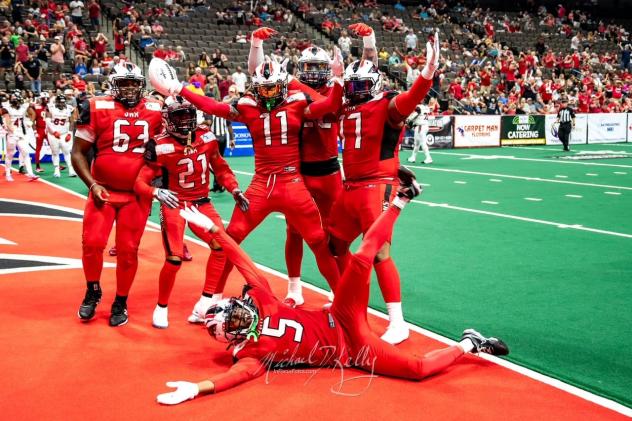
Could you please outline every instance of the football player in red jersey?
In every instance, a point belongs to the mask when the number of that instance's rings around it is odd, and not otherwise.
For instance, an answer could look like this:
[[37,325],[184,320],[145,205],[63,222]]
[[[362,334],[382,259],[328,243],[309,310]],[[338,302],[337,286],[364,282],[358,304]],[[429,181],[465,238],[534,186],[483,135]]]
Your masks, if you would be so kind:
[[46,126],[45,115],[46,115],[49,98],[48,92],[42,92],[39,97],[39,100],[32,106],[35,113],[36,142],[35,159],[36,168],[35,172],[39,173],[45,171],[40,166],[40,159],[41,151],[46,135]]
[[[166,98],[162,113],[165,132],[147,143],[145,154],[146,165],[142,168],[137,178],[134,189],[137,194],[150,200],[155,197],[161,202],[160,215],[163,243],[165,250],[165,260],[159,276],[159,293],[157,305],[153,314],[153,326],[157,328],[168,328],[168,312],[167,307],[170,294],[185,254],[183,239],[187,222],[179,216],[179,209],[188,206],[193,206],[210,218],[218,226],[223,227],[222,220],[208,198],[211,169],[220,184],[233,194],[235,200],[243,210],[247,210],[248,202],[240,189],[233,173],[226,162],[219,153],[218,144],[214,135],[207,125],[197,125],[196,108],[180,96]],[[209,234],[192,224],[191,229],[199,238],[212,246]],[[162,177],[162,188],[154,188],[150,182],[157,177]],[[206,271],[213,271],[213,267],[209,264]],[[222,260],[220,269],[225,265]]]
[[[343,191],[331,209],[329,230],[332,249],[344,267],[350,244],[360,235],[366,232],[392,199],[396,191],[397,170],[399,166],[398,150],[403,136],[403,123],[427,94],[432,84],[433,75],[437,67],[440,53],[437,33],[432,41],[427,43],[427,61],[420,75],[407,92],[381,91],[381,75],[378,69],[374,32],[369,26],[360,23],[348,27],[363,38],[364,46],[363,58],[352,63],[346,68],[344,76],[344,93],[345,101],[339,113],[340,134],[342,143],[343,170],[345,178]],[[399,273],[390,255],[390,237],[375,256],[375,268],[379,285],[389,314],[389,325],[382,339],[394,345],[408,338],[409,330],[403,318],[401,306],[401,293]]]
[[368,371],[372,374],[383,375],[413,380],[420,380],[439,372],[452,364],[466,352],[481,352],[497,355],[507,355],[510,351],[504,342],[495,338],[487,338],[472,329],[465,330],[458,344],[430,352],[420,357],[402,350],[380,339],[370,328],[367,319],[370,277],[374,256],[391,235],[395,221],[408,201],[420,193],[419,185],[415,182],[413,173],[403,167],[399,174],[401,184],[397,196],[387,210],[380,215],[368,230],[358,251],[350,258],[336,291],[331,310],[306,310],[293,308],[283,304],[274,296],[267,281],[249,258],[227,234],[214,225],[210,219],[192,209],[185,209],[181,213],[185,219],[210,231],[215,241],[221,244],[230,260],[235,264],[248,283],[242,297],[222,300],[208,310],[205,320],[209,332],[215,339],[234,345],[233,356],[235,363],[228,371],[197,383],[182,381],[166,383],[177,390],[157,395],[158,402],[164,404],[177,404],[201,395],[220,392],[263,375],[267,370],[277,368],[290,368],[298,364],[312,366],[353,367]]
[[[308,120],[304,122],[301,134],[300,159],[300,170],[307,188],[317,204],[323,223],[326,227],[331,208],[342,189],[342,180],[338,158],[338,122],[335,113],[330,113],[317,120]],[[314,90],[324,97],[328,96],[334,83],[330,81],[332,75],[338,77],[342,75],[342,55],[336,46],[335,51],[335,60],[331,59],[326,51],[321,48],[313,46],[302,51],[298,64],[298,80],[290,77],[289,88],[302,91],[315,96]],[[304,303],[300,279],[303,250],[303,240],[297,229],[288,224],[285,251],[287,270],[289,280],[286,301],[289,305],[299,306]],[[264,27],[253,31],[251,38],[251,47],[248,63],[251,74],[264,60],[262,42],[277,33],[274,29]]]
[[[328,247],[327,237],[323,228],[319,212],[299,172],[300,159],[299,136],[304,121],[318,119],[340,106],[342,91],[340,83],[335,83],[328,97],[312,102],[309,96],[302,92],[288,91],[288,76],[284,68],[274,61],[264,61],[252,76],[252,95],[245,95],[233,104],[220,103],[208,97],[198,95],[182,87],[175,76],[175,70],[160,59],[153,59],[149,68],[149,75],[153,86],[164,93],[180,94],[203,112],[228,119],[243,122],[251,133],[255,155],[255,175],[245,194],[250,202],[250,208],[247,213],[236,206],[227,230],[230,236],[239,243],[272,212],[280,212],[284,214],[288,223],[297,228],[314,253],[319,269],[333,290],[339,278],[338,267]],[[223,271],[215,273],[216,278],[206,283],[203,295],[195,306],[189,321],[201,322],[206,311],[214,300],[220,299],[232,264],[227,263]],[[220,254],[213,252],[212,259]]]
[[[120,326],[128,322],[127,297],[136,273],[138,264],[137,251],[151,207],[151,199],[137,197],[133,189],[136,178],[144,163],[145,144],[162,131],[161,102],[144,97],[145,80],[139,68],[132,63],[127,62],[114,66],[109,76],[111,95],[91,98],[79,104],[79,114],[71,158],[73,167],[89,189],[89,195],[84,213],[82,262],[87,284],[87,290],[77,315],[86,322],[93,318],[102,295],[100,280],[103,264],[103,252],[113,225],[116,220],[116,242],[117,256],[116,277],[117,281],[116,296],[111,308],[110,326]],[[96,148],[96,155],[90,171],[87,156],[92,148]]]

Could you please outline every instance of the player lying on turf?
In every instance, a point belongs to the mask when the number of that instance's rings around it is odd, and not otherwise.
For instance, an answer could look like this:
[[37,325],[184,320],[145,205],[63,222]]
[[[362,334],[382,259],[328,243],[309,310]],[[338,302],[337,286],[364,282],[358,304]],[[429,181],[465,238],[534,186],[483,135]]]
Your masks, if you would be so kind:
[[495,338],[486,338],[472,329],[465,330],[458,344],[431,352],[419,357],[401,350],[385,342],[370,329],[367,318],[370,278],[374,257],[382,245],[391,235],[395,221],[408,201],[421,192],[411,171],[401,167],[398,174],[400,182],[397,195],[390,206],[373,224],[366,234],[358,251],[351,256],[339,283],[331,310],[304,310],[286,306],[274,296],[266,279],[260,274],[251,260],[227,234],[194,208],[181,211],[182,216],[192,224],[196,224],[211,232],[214,240],[221,244],[227,255],[248,282],[242,297],[225,299],[209,308],[205,320],[209,333],[217,340],[229,343],[235,347],[233,353],[236,363],[226,372],[197,383],[182,381],[166,383],[177,390],[157,395],[157,401],[163,404],[177,404],[201,395],[220,392],[260,376],[280,362],[288,366],[288,355],[292,355],[292,360],[313,366],[331,366],[354,367],[378,374],[414,380],[419,380],[436,373],[451,365],[466,352],[483,352],[495,355],[507,355],[509,351],[504,342]]
[[[239,188],[237,180],[226,162],[219,153],[218,144],[214,135],[208,126],[197,124],[196,108],[180,96],[166,98],[162,111],[164,132],[149,142],[146,147],[145,156],[146,165],[142,168],[135,183],[134,190],[139,196],[149,199],[156,197],[161,203],[160,215],[163,243],[165,250],[165,260],[159,276],[159,291],[158,302],[153,314],[153,326],[157,328],[168,328],[168,313],[167,306],[170,294],[185,254],[183,239],[186,222],[179,216],[179,209],[191,205],[212,219],[217,226],[223,226],[219,215],[208,198],[211,169],[222,186],[232,193],[237,204],[244,210],[248,210],[248,202]],[[191,229],[198,237],[207,243],[211,244],[209,234],[192,224]],[[150,182],[157,177],[162,177],[162,188],[154,188]],[[207,264],[207,275],[213,268]]]

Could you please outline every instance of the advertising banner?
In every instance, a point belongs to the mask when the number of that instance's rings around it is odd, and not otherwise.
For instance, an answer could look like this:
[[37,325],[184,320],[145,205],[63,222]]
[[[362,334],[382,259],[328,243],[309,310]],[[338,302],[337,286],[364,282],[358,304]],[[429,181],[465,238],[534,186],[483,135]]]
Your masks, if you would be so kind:
[[243,123],[239,123],[233,122],[232,125],[235,136],[235,149],[231,151],[227,146],[225,153],[225,156],[254,156],[254,151],[252,145],[252,139],[250,134],[247,128]]
[[546,143],[545,128],[545,119],[543,115],[516,115],[512,116],[503,116],[501,119],[501,145],[542,145]]
[[495,147],[500,146],[500,116],[477,115],[475,116],[455,116],[454,121],[455,130],[454,131],[454,148],[467,147]]
[[[588,114],[576,114],[575,127],[571,133],[570,144],[585,144],[587,139],[587,128]],[[555,123],[557,116],[554,114],[550,114],[545,117],[546,122],[545,126],[546,138],[546,145],[562,145],[558,137],[558,132],[559,124]]]
[[588,143],[603,143],[626,142],[628,129],[627,128],[628,117],[626,113],[606,113],[602,114],[588,114]]
[[[431,116],[429,119],[429,127],[426,139],[429,148],[435,148],[442,149],[453,148],[453,117],[449,116]],[[413,130],[407,129],[402,145],[402,149],[412,149],[414,144]]]

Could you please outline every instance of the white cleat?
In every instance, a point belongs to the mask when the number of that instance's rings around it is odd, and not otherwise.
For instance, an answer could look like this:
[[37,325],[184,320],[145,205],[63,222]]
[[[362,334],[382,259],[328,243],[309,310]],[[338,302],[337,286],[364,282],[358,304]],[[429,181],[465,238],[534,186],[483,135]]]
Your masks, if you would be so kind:
[[9,173],[7,173],[6,176],[6,181],[9,182],[13,182],[14,180],[11,174]]
[[415,163],[416,161],[416,156],[411,156],[408,158],[408,162],[411,163]]
[[152,326],[159,329],[166,329],[168,326],[168,307],[162,307],[157,305],[153,313],[152,320]]
[[205,318],[206,312],[216,301],[211,298],[205,296],[201,296],[199,301],[195,304],[191,314],[187,319],[189,323],[203,323]]
[[53,175],[54,178],[60,178],[61,176],[60,170],[57,166],[57,168],[55,168]]
[[289,306],[290,307],[295,308],[303,305],[304,303],[304,299],[302,295],[300,294],[292,293],[288,293],[283,302],[285,304]]
[[69,177],[77,177],[77,173],[73,170],[71,171],[69,171]]
[[39,179],[40,177],[38,175],[30,174],[31,175],[27,175],[28,181],[34,181]]
[[385,333],[381,337],[382,340],[388,343],[395,345],[400,343],[409,338],[409,329],[408,325],[404,322],[396,322],[389,325]]
[[423,161],[424,163],[425,164],[432,164],[433,162],[432,158],[427,158]]

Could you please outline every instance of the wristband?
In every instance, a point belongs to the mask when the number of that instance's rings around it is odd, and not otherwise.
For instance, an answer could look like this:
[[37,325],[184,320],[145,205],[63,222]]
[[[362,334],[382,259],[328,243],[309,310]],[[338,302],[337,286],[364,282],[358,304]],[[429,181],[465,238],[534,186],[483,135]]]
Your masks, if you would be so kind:
[[89,187],[89,191],[91,191],[94,186],[99,184],[97,182],[93,182]]

